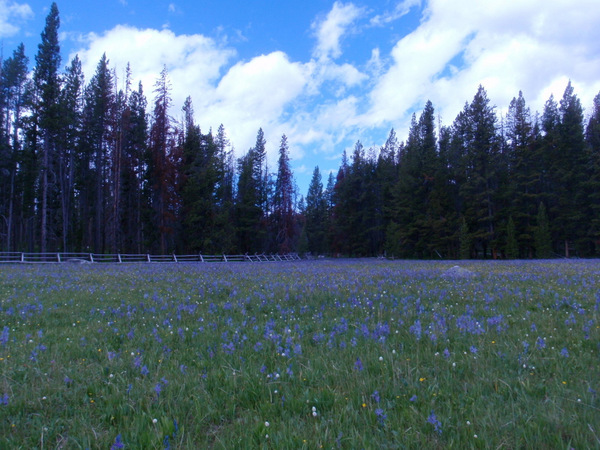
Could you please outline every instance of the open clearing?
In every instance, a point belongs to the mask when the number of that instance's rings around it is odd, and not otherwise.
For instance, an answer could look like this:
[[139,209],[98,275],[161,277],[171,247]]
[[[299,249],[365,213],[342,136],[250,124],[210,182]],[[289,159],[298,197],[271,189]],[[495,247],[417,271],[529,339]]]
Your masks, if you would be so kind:
[[201,264],[9,265],[0,267],[0,448],[320,448],[453,447],[460,448],[587,448],[600,446],[600,347],[600,261],[433,262],[366,260],[326,260],[260,264]]

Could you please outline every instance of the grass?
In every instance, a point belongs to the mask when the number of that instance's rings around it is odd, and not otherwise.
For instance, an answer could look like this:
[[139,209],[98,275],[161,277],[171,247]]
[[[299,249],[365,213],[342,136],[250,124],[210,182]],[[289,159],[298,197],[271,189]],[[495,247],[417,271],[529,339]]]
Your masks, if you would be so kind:
[[229,264],[17,265],[0,267],[0,448],[291,448],[600,448],[600,347],[600,261],[479,262],[460,263],[473,277],[445,276],[456,262],[419,262],[367,260],[344,260],[269,264]]

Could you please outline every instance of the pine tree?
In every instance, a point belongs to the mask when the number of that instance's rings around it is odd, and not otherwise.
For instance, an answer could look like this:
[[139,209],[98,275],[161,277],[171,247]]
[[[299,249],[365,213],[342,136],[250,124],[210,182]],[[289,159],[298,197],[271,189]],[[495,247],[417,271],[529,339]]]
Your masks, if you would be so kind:
[[56,199],[56,186],[51,177],[56,158],[57,135],[60,128],[60,107],[59,103],[60,91],[60,85],[59,68],[61,60],[58,33],[60,22],[58,9],[56,3],[52,3],[45,27],[41,35],[42,41],[39,45],[37,54],[35,58],[36,64],[33,77],[35,96],[34,114],[37,130],[35,134],[35,144],[36,150],[40,155],[40,172],[39,176],[40,196],[39,202],[40,226],[40,252],[46,252],[50,235],[54,234],[54,223],[49,218]]
[[85,103],[83,115],[84,134],[83,139],[83,148],[80,154],[80,164],[79,189],[81,193],[79,197],[84,231],[83,244],[96,252],[100,253],[105,252],[109,230],[107,223],[109,215],[108,206],[108,201],[110,197],[111,161],[110,157],[115,147],[115,137],[114,133],[115,123],[114,110],[115,106],[114,83],[113,75],[108,66],[108,60],[104,54],[98,63],[95,73],[85,91]]
[[435,200],[432,196],[435,184],[435,177],[438,171],[439,161],[435,131],[435,122],[434,109],[432,103],[428,101],[418,121],[413,114],[408,140],[400,159],[399,166],[398,180],[393,191],[391,220],[395,224],[388,228],[388,241],[387,248],[397,256],[408,257],[432,257],[438,250],[439,243],[434,232],[436,219]]
[[521,91],[518,98],[513,98],[509,106],[506,124],[507,158],[509,180],[504,193],[507,212],[514,219],[515,237],[520,245],[528,255],[532,253],[533,247],[533,231],[539,198],[538,181],[541,168],[535,152],[535,135],[530,112]]
[[515,223],[510,215],[507,225],[506,230],[506,240],[505,253],[507,258],[512,259],[517,259],[519,256],[519,249],[518,242],[516,236]]
[[321,174],[318,166],[316,166],[313,173],[306,197],[305,222],[305,232],[308,251],[313,255],[323,255],[327,250],[327,201],[323,187]]
[[275,185],[273,204],[273,217],[275,221],[276,243],[277,251],[281,253],[289,253],[296,249],[297,232],[296,221],[296,215],[294,209],[294,185],[292,171],[290,166],[289,153],[289,149],[286,135],[284,134],[281,139],[279,154],[277,174]]
[[158,238],[158,246],[157,250],[164,254],[175,249],[176,235],[176,228],[180,211],[180,181],[178,177],[179,167],[181,160],[180,149],[176,138],[177,133],[171,123],[169,112],[172,101],[170,95],[171,87],[167,70],[165,66],[155,84],[155,96],[150,133],[150,143],[149,148],[151,155],[151,166],[149,172],[151,187],[151,198]]
[[260,198],[258,182],[254,177],[254,150],[252,148],[238,160],[238,166],[237,195],[235,207],[235,217],[238,243],[238,247],[243,253],[255,252],[263,251],[262,226],[261,221],[263,216],[259,198]]
[[72,61],[66,72],[60,98],[62,125],[59,135],[59,143],[57,147],[58,169],[57,177],[60,188],[60,197],[62,225],[62,247],[64,251],[75,249],[77,244],[74,240],[74,229],[76,221],[75,206],[76,191],[75,187],[76,161],[76,153],[80,146],[82,134],[83,114],[82,108],[83,102],[83,95],[84,77],[80,59],[76,56]]
[[553,219],[555,224],[558,240],[564,244],[565,257],[570,257],[572,249],[582,254],[587,254],[585,238],[587,227],[583,227],[587,202],[584,186],[587,173],[587,163],[583,125],[583,110],[570,82],[566,88],[559,107],[560,121],[558,128],[558,152],[554,155],[552,169],[553,181],[557,196],[556,213]]
[[496,248],[497,196],[498,178],[497,174],[499,149],[496,131],[496,118],[494,107],[490,106],[486,91],[481,85],[471,104],[466,107],[463,118],[466,119],[466,133],[463,137],[464,150],[461,165],[464,171],[465,178],[464,182],[460,187],[461,202],[464,207],[464,217],[471,231],[472,242],[485,258],[489,255],[489,251],[495,254]]
[[540,202],[537,215],[536,226],[534,233],[534,238],[536,254],[536,257],[540,259],[546,259],[551,257],[552,253],[552,244],[549,224],[545,206],[543,202]]
[[600,254],[600,92],[594,99],[594,107],[586,128],[586,136],[585,134],[589,164],[589,174],[588,181],[585,185],[588,201],[587,215],[589,222],[589,228],[588,235],[593,247],[592,253],[596,255]]
[[148,119],[146,111],[147,101],[143,91],[143,87],[140,81],[137,90],[133,90],[126,99],[127,104],[122,113],[122,143],[123,165],[121,206],[122,214],[120,222],[123,239],[123,251],[140,253],[148,248],[145,244],[146,237],[151,227],[146,219],[150,214],[151,207],[148,196],[144,192],[148,179],[147,169],[152,166],[149,160],[149,152],[147,147],[148,139]]
[[5,248],[8,252],[14,250],[14,244],[16,215],[15,210],[21,202],[17,197],[21,195],[16,188],[18,172],[22,150],[21,134],[23,129],[22,115],[25,109],[28,58],[25,55],[24,45],[20,44],[11,57],[4,61],[0,68],[0,171],[3,175],[0,184],[0,214],[5,218],[6,232],[1,234],[6,235]]
[[463,216],[460,221],[460,225],[458,233],[459,239],[459,259],[469,259],[471,256],[471,252],[472,240],[467,223]]
[[215,238],[216,245],[222,253],[232,253],[235,249],[234,208],[234,180],[235,176],[234,157],[234,153],[227,138],[224,126],[221,124],[218,129],[215,139],[215,143],[217,150],[216,160],[218,177],[215,196],[215,201],[217,208],[215,220],[216,233]]

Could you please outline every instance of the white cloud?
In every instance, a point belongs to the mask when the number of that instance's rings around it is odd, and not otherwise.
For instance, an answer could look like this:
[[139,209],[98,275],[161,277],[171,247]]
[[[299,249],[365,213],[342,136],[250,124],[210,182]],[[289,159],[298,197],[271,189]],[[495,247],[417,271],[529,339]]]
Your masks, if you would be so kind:
[[370,97],[371,109],[364,117],[374,125],[398,121],[406,122],[413,110],[421,108],[427,99],[431,99],[437,110],[442,113],[443,123],[450,124],[465,102],[471,100],[480,83],[485,87],[492,102],[502,109],[506,108],[513,97],[521,90],[532,109],[541,111],[551,91],[557,99],[561,97],[566,84],[565,80],[571,79],[580,98],[591,100],[600,87],[597,75],[600,64],[600,29],[596,26],[600,21],[600,11],[595,0],[563,1],[522,0],[518,2],[465,0],[430,0],[424,12],[421,24],[413,31],[398,41],[392,51],[390,68],[378,79]]
[[[255,57],[251,61],[237,63],[223,76],[215,90],[206,97],[200,109],[195,109],[201,124],[211,123],[216,125],[223,123],[229,131],[232,142],[245,143],[249,146],[253,144],[258,129],[262,127],[269,142],[268,150],[272,153],[276,153],[281,135],[285,133],[289,136],[289,130],[282,124],[286,119],[284,114],[287,106],[302,94],[311,76],[311,66],[293,62],[281,51]],[[241,152],[245,152],[248,148],[240,148]]]
[[0,0],[0,38],[13,36],[19,32],[19,28],[17,24],[29,18],[33,17],[33,12],[30,6],[27,3],[21,4],[14,1]]
[[[282,133],[288,135],[292,162],[314,168],[313,154],[338,157],[343,148],[351,148],[358,138],[365,143],[384,141],[391,126],[396,129],[399,139],[405,139],[412,111],[419,113],[429,98],[446,125],[450,125],[465,103],[473,98],[479,84],[484,84],[492,103],[504,110],[521,89],[531,109],[540,111],[551,92],[559,100],[569,78],[585,107],[600,90],[598,71],[600,64],[600,11],[595,0],[522,0],[515,2],[500,0],[431,0],[422,7],[420,22],[388,50],[384,41],[361,58],[353,56],[354,63],[335,61],[342,56],[342,40],[368,12],[350,3],[335,2],[328,13],[311,25],[316,44],[307,61],[292,61],[282,50],[256,56],[236,61],[236,52],[222,35],[218,41],[201,35],[177,35],[169,30],[155,30],[118,26],[100,35],[88,34],[79,53],[88,80],[104,52],[121,75],[129,61],[135,78],[141,78],[151,104],[154,83],[164,64],[168,68],[172,86],[173,114],[177,118],[185,97],[191,94],[198,122],[205,132],[223,123],[239,156],[254,144],[258,128],[262,127],[266,135],[269,158],[273,166]],[[416,0],[404,0],[390,13],[374,16],[371,25],[382,25],[402,17],[420,2]],[[387,28],[366,27],[360,33],[381,32]]]
[[313,27],[317,40],[317,45],[313,53],[317,59],[338,58],[342,53],[340,46],[340,42],[343,36],[351,25],[362,15],[363,9],[357,7],[351,3],[346,4],[336,1],[330,11],[324,19],[313,23]]
[[370,21],[371,26],[384,26],[388,24],[401,18],[409,13],[412,8],[421,4],[421,0],[403,0],[397,4],[393,11],[384,13],[384,14],[374,16]]
[[87,80],[93,76],[98,62],[105,52],[111,67],[116,67],[118,75],[124,73],[126,65],[130,63],[134,78],[142,81],[147,96],[151,100],[155,82],[164,66],[167,68],[173,89],[172,94],[174,106],[179,109],[189,94],[194,98],[203,96],[207,92],[211,92],[219,78],[224,67],[235,54],[234,50],[220,47],[214,40],[200,35],[176,35],[170,30],[141,29],[125,26],[118,26],[100,35],[92,33],[83,38],[86,47],[78,51]]

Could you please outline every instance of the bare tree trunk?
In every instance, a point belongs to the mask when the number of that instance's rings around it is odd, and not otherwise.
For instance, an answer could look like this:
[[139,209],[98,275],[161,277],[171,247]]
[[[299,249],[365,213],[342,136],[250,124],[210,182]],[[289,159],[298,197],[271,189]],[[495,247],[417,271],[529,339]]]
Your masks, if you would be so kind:
[[41,217],[40,240],[40,250],[43,254],[46,252],[47,242],[47,208],[48,186],[48,174],[49,148],[48,131],[45,132],[43,147],[42,174],[41,187],[42,191],[41,196]]

